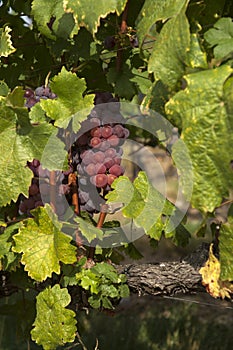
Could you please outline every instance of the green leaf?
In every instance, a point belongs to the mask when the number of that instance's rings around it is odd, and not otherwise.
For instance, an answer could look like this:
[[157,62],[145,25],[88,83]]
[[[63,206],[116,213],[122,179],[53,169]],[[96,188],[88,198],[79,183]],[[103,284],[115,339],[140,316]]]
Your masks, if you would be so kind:
[[76,276],[77,273],[80,272],[81,269],[85,264],[87,260],[87,258],[86,257],[82,257],[76,264],[68,265],[63,265],[62,268],[62,284],[64,287],[71,286],[79,284],[78,283]]
[[132,72],[134,76],[131,79],[130,77],[130,81],[136,84],[139,91],[143,94],[147,94],[148,90],[151,88],[152,84],[151,80],[149,79],[149,75],[147,71],[142,72],[134,67],[132,68]]
[[139,39],[141,45],[145,36],[149,33],[151,28],[157,21],[162,20],[166,20],[179,14],[181,10],[187,2],[187,0],[162,0],[158,1],[150,0],[146,0],[137,19],[137,35]]
[[160,238],[164,225],[161,220],[162,215],[172,216],[175,212],[175,206],[171,203],[157,190],[149,183],[146,173],[141,171],[138,175],[133,184],[130,181],[127,177],[122,176],[115,180],[112,186],[113,190],[106,195],[107,203],[116,202],[123,203],[122,214],[126,217],[133,218],[136,226],[141,227],[145,230],[145,233],[156,239]]
[[4,28],[0,28],[0,57],[5,56],[3,57],[7,57],[12,53],[16,51],[16,50],[13,46],[10,33],[12,30],[10,27],[6,26]]
[[232,253],[233,249],[233,219],[232,217],[228,217],[228,222],[224,224],[221,225],[220,231],[219,240],[220,258],[221,272],[220,276],[221,280],[225,280],[232,281],[233,279],[233,257]]
[[142,106],[146,111],[149,107],[152,111],[153,110],[162,115],[166,114],[165,113],[164,108],[165,104],[168,100],[168,90],[167,86],[160,81],[157,81],[152,84],[151,88],[148,89],[144,98],[142,102]]
[[49,170],[63,170],[67,168],[67,150],[65,149],[65,145],[63,141],[57,136],[57,129],[55,129],[53,133],[50,137],[46,145],[45,145],[43,154],[41,158],[41,163],[43,167],[48,169]]
[[32,123],[39,123],[47,121],[46,115],[40,104],[41,103],[36,103],[31,109],[29,113],[29,117]]
[[130,293],[129,288],[126,284],[123,284],[119,286],[119,290],[120,296],[121,298],[125,298],[129,297]]
[[7,96],[10,90],[8,86],[4,81],[0,81],[0,96],[5,96],[3,97]]
[[214,55],[216,59],[222,59],[228,55],[233,52],[233,27],[232,18],[228,17],[229,18],[221,18],[215,23],[213,28],[209,29],[204,35],[205,40],[209,43],[210,47],[214,47]]
[[114,191],[109,192],[106,196],[107,200],[108,199],[107,203],[116,202],[123,203],[124,205],[122,212],[125,217],[133,218],[137,217],[142,210],[144,206],[141,195],[137,189],[135,188],[127,176],[121,176],[117,179],[116,179],[112,185],[112,189],[114,189]]
[[195,33],[191,33],[190,36],[190,47],[187,53],[187,61],[188,65],[192,68],[198,68],[207,69],[208,67],[207,58],[206,53],[201,50],[197,34]]
[[101,277],[92,272],[91,269],[87,270],[88,269],[82,269],[82,271],[76,274],[76,278],[80,286],[86,290],[89,290],[90,288],[91,293],[98,294],[99,292],[99,286],[101,282]]
[[[229,166],[232,156],[229,152],[226,152],[232,139],[232,122],[230,123],[226,108],[226,103],[223,102],[223,85],[228,76],[232,73],[232,69],[228,66],[221,66],[221,67],[188,75],[185,77],[187,81],[188,85],[186,89],[177,93],[166,105],[166,109],[168,116],[174,119],[182,118],[182,128],[181,141],[174,143],[172,150],[172,155],[180,175],[184,194],[189,201],[191,192],[192,194],[191,202],[194,207],[205,212],[212,212],[215,207],[219,206],[224,196],[228,194],[229,186],[233,185],[232,173]],[[193,180],[193,194],[192,191],[192,178]]]
[[44,208],[40,207],[32,211],[34,218],[30,218],[24,221],[19,229],[19,233],[14,236],[15,244],[13,251],[20,253],[23,253],[21,261],[25,266],[25,270],[28,271],[29,276],[38,281],[42,281],[51,276],[53,272],[60,274],[60,262],[67,264],[75,263],[76,259],[76,247],[70,244],[71,238],[60,231],[61,225],[58,221],[50,206],[47,203]]
[[0,149],[0,206],[4,206],[12,200],[16,201],[20,193],[23,193],[26,197],[28,194],[28,188],[30,185],[32,176],[32,172],[26,167],[27,161],[34,159],[32,158],[40,159],[48,139],[55,128],[50,124],[31,125],[28,118],[28,111],[24,108],[11,108],[6,105],[6,99],[0,96],[0,134],[1,138]]
[[95,265],[91,270],[96,274],[102,276],[100,275],[104,275],[107,278],[113,283],[120,283],[121,281],[118,276],[117,272],[113,266],[107,263],[103,262]]
[[90,306],[97,309],[100,308],[101,304],[101,300],[98,296],[92,295],[94,296],[90,296],[88,299],[88,303],[89,301]]
[[101,229],[94,226],[89,222],[78,216],[73,219],[78,223],[78,225],[79,229],[82,234],[84,237],[89,243],[95,239],[99,239],[102,240],[103,238],[103,232]]
[[110,0],[106,1],[102,0],[93,2],[92,0],[82,0],[78,1],[74,0],[65,0],[64,5],[65,11],[73,13],[76,25],[78,29],[82,26],[84,26],[93,34],[97,32],[98,27],[100,24],[100,19],[105,17],[111,12],[115,12],[119,15],[123,10],[126,4],[127,0]]
[[32,339],[38,344],[42,346],[44,350],[52,350],[69,342],[73,342],[75,338],[76,334],[76,324],[75,315],[74,311],[67,309],[66,306],[71,302],[71,298],[66,288],[62,288],[57,284],[52,287],[48,287],[37,296],[37,300],[36,307],[37,312],[35,321],[33,325],[34,327],[31,332]]
[[53,100],[49,99],[47,100],[43,100],[40,102],[42,107],[50,118],[55,121],[55,126],[62,127],[66,128],[70,121],[73,120],[73,131],[76,132],[80,127],[80,122],[86,119],[87,116],[93,106],[93,101],[94,95],[83,96],[86,86],[85,82],[83,78],[78,78],[75,73],[68,72],[63,66],[60,73],[51,80],[50,86],[51,90],[59,97]]
[[184,12],[183,10],[180,14],[166,22],[163,27],[158,38],[154,44],[153,50],[148,64],[148,71],[154,74],[155,80],[161,80],[165,84],[172,88],[176,85],[177,81],[183,76],[185,70],[187,57],[187,51],[190,45],[190,41],[189,24]]
[[[62,1],[52,0],[33,0],[32,3],[32,15],[33,15],[39,29],[41,33],[51,39],[56,39],[56,33],[58,30],[61,19],[64,14],[63,2]],[[48,23],[51,23],[50,22],[53,17],[54,21],[51,29],[49,28]]]
[[115,94],[119,95],[122,98],[129,100],[135,95],[136,91],[136,90],[132,81],[133,75],[129,66],[128,62],[122,65],[122,68],[119,73],[115,67],[109,68],[107,75],[107,80],[109,84],[113,84],[114,88]]

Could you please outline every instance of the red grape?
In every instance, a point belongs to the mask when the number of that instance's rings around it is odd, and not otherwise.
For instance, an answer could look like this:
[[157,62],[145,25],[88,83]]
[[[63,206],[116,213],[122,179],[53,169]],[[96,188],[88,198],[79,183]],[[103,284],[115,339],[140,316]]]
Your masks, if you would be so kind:
[[104,125],[102,128],[102,137],[106,139],[110,136],[112,135],[113,131],[112,127],[108,125]]
[[82,159],[82,163],[86,165],[87,165],[93,162],[93,160],[94,152],[90,150],[87,150],[84,155]]
[[102,174],[106,173],[106,166],[104,164],[98,163],[95,165],[96,173],[97,174]]
[[118,177],[119,176],[123,174],[124,172],[124,171],[123,167],[119,166],[121,165],[115,164],[109,169],[109,173],[114,175]]
[[117,156],[113,158],[115,159],[113,159],[115,164],[116,164],[120,165],[121,163],[121,157],[119,155],[115,155]]
[[100,143],[99,148],[101,151],[105,151],[109,148],[110,148],[111,145],[110,144],[107,140],[104,140]]
[[110,185],[111,186],[113,182],[117,177],[118,176],[111,174],[109,174],[107,175],[108,179],[108,185]]
[[124,127],[122,125],[118,124],[114,126],[113,129],[114,134],[118,136],[119,138],[123,138],[125,136],[124,131]]
[[119,143],[120,141],[118,136],[116,135],[112,135],[107,139],[111,146],[116,147]]
[[106,150],[105,153],[105,157],[108,158],[114,158],[116,155],[116,150],[114,148],[110,148]]
[[91,180],[94,185],[99,188],[102,188],[106,186],[108,182],[107,180],[108,178],[106,174],[97,174],[97,175],[92,177]]
[[106,154],[100,151],[99,151],[95,153],[94,153],[93,157],[93,161],[96,163],[103,163],[105,158]]
[[100,127],[96,127],[92,129],[90,133],[92,137],[99,137],[99,139],[102,135],[102,128]]
[[88,164],[86,167],[85,165],[85,170],[88,175],[91,176],[95,175],[96,173],[96,168],[94,163],[92,163]]
[[98,137],[94,137],[90,139],[89,145],[94,148],[98,148],[101,143],[101,139]]
[[111,158],[106,158],[104,162],[104,166],[105,165],[107,169],[110,169],[115,163],[113,159]]

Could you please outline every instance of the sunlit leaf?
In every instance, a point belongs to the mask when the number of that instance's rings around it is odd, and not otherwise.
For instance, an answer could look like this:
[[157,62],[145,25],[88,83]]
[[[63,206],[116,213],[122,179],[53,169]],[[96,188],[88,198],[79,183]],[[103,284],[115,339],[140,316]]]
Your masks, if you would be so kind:
[[209,257],[204,267],[202,267],[199,271],[202,276],[202,283],[206,288],[208,293],[215,298],[220,297],[224,299],[225,297],[230,298],[230,293],[232,293],[233,291],[233,285],[227,282],[221,281],[220,278],[220,263],[213,253],[213,244],[210,245]]
[[233,218],[229,216],[228,217],[228,222],[224,224],[221,225],[219,239],[220,258],[221,270],[221,279],[223,280],[227,280],[232,281],[233,279],[233,253],[232,255],[233,249]]
[[101,0],[97,1],[87,0],[78,0],[80,1],[72,0],[64,0],[64,8],[66,12],[72,12],[77,26],[78,27],[85,26],[92,34],[96,33],[99,25],[100,25],[100,19],[105,17],[111,12],[115,12],[119,15],[123,10],[127,1],[125,0],[107,0],[109,1]]
[[61,71],[58,75],[53,78],[50,84],[51,90],[57,95],[57,99],[53,100],[49,99],[41,101],[41,105],[42,107],[50,118],[55,121],[55,125],[59,127],[67,127],[68,124],[72,119],[73,123],[73,130],[77,132],[80,127],[79,122],[85,120],[89,112],[93,106],[93,101],[94,95],[83,96],[84,92],[86,88],[85,80],[78,78],[75,74],[68,71],[63,67]]
[[178,15],[181,10],[187,1],[185,0],[161,0],[163,1],[146,0],[137,19],[137,34],[139,38],[140,44],[142,44],[144,38],[149,32],[151,28],[157,21],[161,20],[165,20],[174,16]]
[[17,50],[13,47],[13,46],[10,33],[12,30],[10,27],[6,26],[4,28],[0,28],[0,57],[2,56],[7,57],[11,54]]
[[22,253],[21,263],[25,265],[25,270],[28,271],[29,276],[38,281],[42,281],[51,276],[53,272],[60,274],[60,262],[68,264],[74,263],[76,260],[76,247],[70,244],[71,238],[60,231],[61,225],[58,221],[50,206],[48,204],[43,207],[39,207],[31,212],[35,216],[24,221],[19,229],[19,233],[14,236],[15,244],[13,251],[20,253]]
[[161,80],[165,84],[171,87],[174,87],[179,79],[183,76],[185,70],[187,57],[187,52],[190,45],[190,41],[189,24],[184,11],[183,11],[178,15],[165,23],[155,43],[154,44],[153,49],[148,65],[148,71],[154,74],[155,80]]
[[[184,194],[189,197],[192,192],[191,204],[196,208],[208,212],[212,212],[221,202],[223,197],[228,194],[229,186],[233,186],[233,180],[232,173],[229,166],[232,156],[230,153],[225,151],[231,143],[232,131],[232,121],[230,121],[226,108],[227,103],[223,103],[223,85],[225,81],[232,72],[232,69],[228,66],[223,66],[218,68],[204,71],[185,76],[188,85],[186,89],[177,93],[166,105],[166,109],[168,116],[174,120],[182,120],[182,131],[181,138],[187,150],[186,152],[189,156],[182,155],[184,148],[180,142],[176,142],[173,146],[172,151],[172,155],[181,176],[181,181]],[[193,189],[192,184],[191,178],[193,178]]]
[[27,161],[30,161],[34,158],[40,159],[48,139],[55,128],[50,124],[31,125],[29,121],[27,109],[23,108],[11,108],[6,105],[6,99],[2,97],[0,99],[0,134],[1,138],[0,149],[0,206],[3,206],[12,201],[10,200],[16,201],[20,193],[23,193],[26,197],[28,194],[28,188],[31,182],[32,172],[26,167]]

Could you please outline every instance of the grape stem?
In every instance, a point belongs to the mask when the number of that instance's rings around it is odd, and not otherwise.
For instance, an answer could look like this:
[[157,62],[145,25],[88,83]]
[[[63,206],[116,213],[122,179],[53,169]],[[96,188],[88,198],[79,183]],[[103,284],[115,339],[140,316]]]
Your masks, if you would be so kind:
[[55,171],[51,171],[50,174],[49,178],[50,190],[50,204],[54,211],[56,212],[56,178]]
[[[107,213],[105,212],[100,212],[100,213],[96,227],[101,229],[104,223]],[[94,247],[90,247],[88,258],[90,260],[94,260],[94,256],[96,248]]]
[[[79,204],[78,189],[76,180],[76,176],[74,173],[70,173],[68,177],[68,183],[71,189],[72,197],[72,204],[74,207],[74,211],[77,216],[80,216],[80,209]],[[77,247],[81,247],[82,245],[82,241],[80,237],[79,232],[80,231],[76,230],[76,243]]]
[[68,183],[71,189],[72,195],[72,205],[74,206],[74,210],[75,214],[79,216],[80,214],[79,203],[78,194],[78,190],[76,180],[76,175],[74,173],[70,173],[68,179]]

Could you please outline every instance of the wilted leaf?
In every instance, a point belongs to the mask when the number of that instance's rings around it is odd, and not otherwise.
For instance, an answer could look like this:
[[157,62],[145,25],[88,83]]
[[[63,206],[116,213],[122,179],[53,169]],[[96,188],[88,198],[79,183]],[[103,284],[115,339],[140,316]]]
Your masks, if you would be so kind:
[[220,280],[220,263],[213,253],[213,244],[210,245],[209,257],[204,267],[202,267],[199,271],[202,276],[202,283],[206,288],[208,293],[215,298],[219,297],[223,298],[223,299],[227,297],[230,298],[230,294],[228,294],[233,292],[233,285],[226,281],[225,282]]

